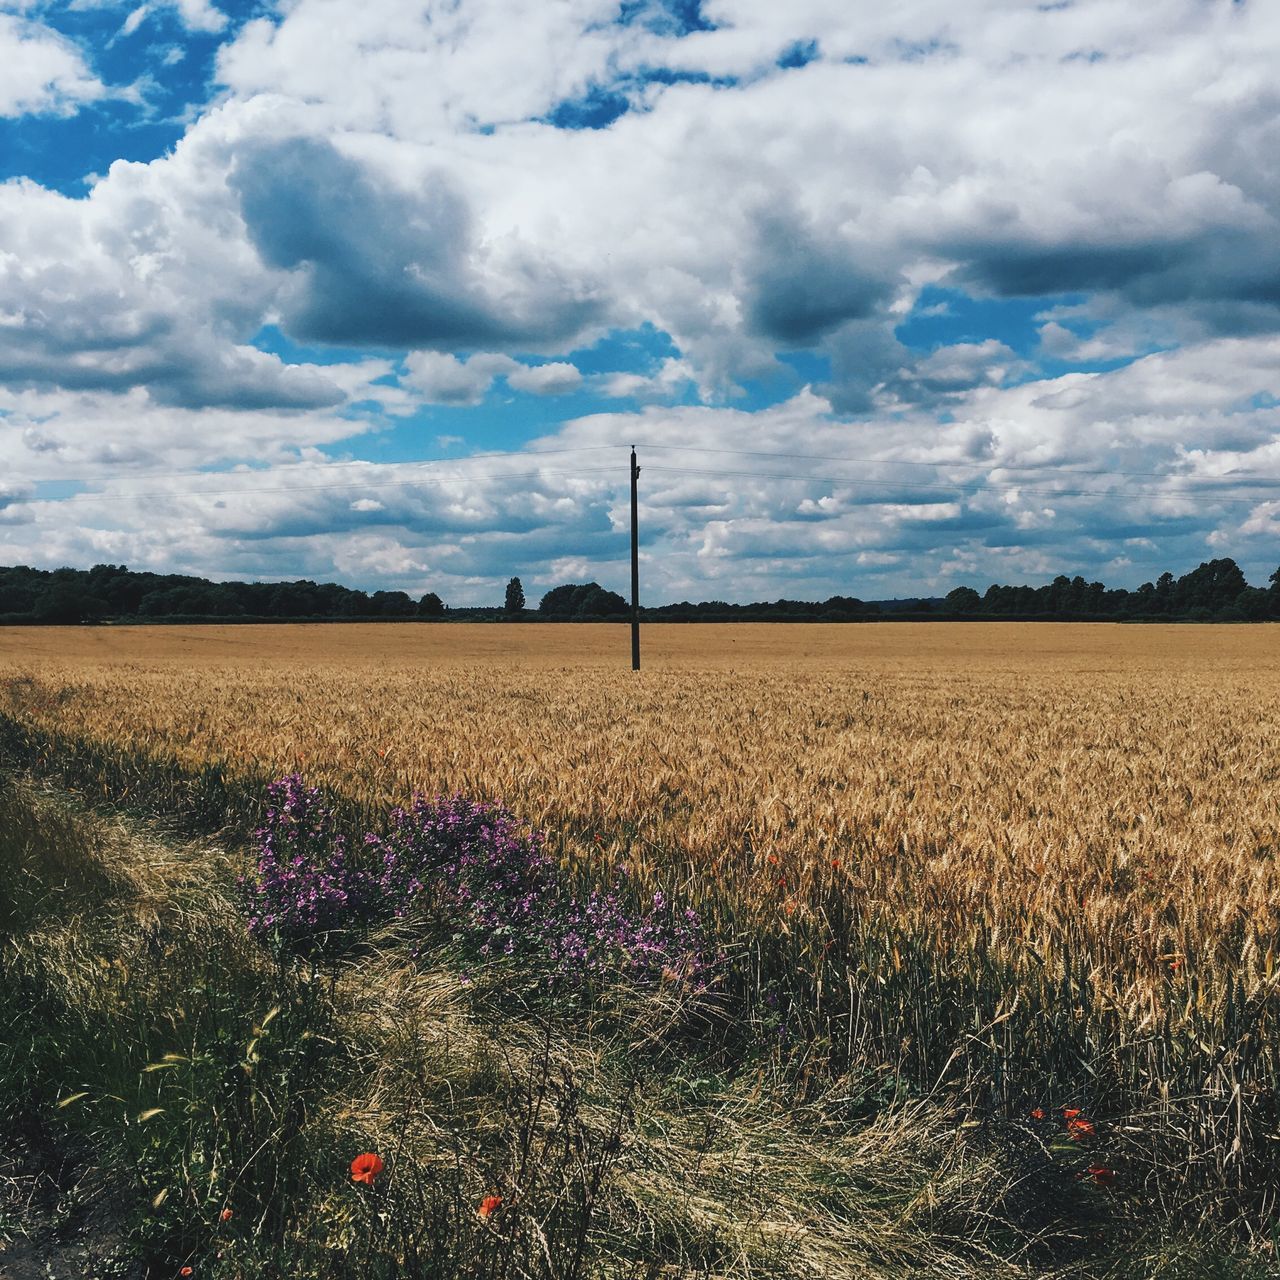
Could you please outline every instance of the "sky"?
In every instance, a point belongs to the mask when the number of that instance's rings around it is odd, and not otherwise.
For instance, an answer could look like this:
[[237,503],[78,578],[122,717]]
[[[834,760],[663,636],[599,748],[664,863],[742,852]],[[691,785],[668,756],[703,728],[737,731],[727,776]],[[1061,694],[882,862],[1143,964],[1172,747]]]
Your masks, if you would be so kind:
[[1076,574],[1127,587],[1228,555],[1260,586],[1280,563],[1280,12],[1275,0],[906,0],[894,5],[801,0],[0,0],[0,564],[128,566],[226,579],[309,579],[438,595],[451,605],[496,604],[514,574],[532,601],[556,584],[592,580],[625,593],[629,579],[629,446],[639,452],[642,601],[912,596]]

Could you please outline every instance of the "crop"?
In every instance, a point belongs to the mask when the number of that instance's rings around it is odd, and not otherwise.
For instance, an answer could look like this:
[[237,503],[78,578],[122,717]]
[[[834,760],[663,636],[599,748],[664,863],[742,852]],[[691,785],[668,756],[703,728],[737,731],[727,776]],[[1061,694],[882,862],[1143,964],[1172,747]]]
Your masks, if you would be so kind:
[[1277,975],[1280,681],[1269,627],[939,626],[647,628],[645,672],[629,673],[623,631],[608,627],[181,628],[10,632],[0,638],[1,710],[79,765],[62,776],[88,789],[176,797],[202,769],[230,799],[260,793],[266,779],[295,771],[351,807],[357,832],[420,791],[503,805],[549,835],[545,851],[578,899],[612,889],[617,864],[626,863],[632,905],[659,893],[677,909],[691,908],[728,957],[719,993],[735,1025],[789,1061],[799,1081],[869,1069],[899,1098],[942,1085],[977,1116],[1082,1109],[1096,1128],[1080,1135],[1082,1168],[1104,1168],[1120,1188],[1152,1184],[1190,1213],[1239,1215],[1260,1229],[1276,1217],[1279,1043]]

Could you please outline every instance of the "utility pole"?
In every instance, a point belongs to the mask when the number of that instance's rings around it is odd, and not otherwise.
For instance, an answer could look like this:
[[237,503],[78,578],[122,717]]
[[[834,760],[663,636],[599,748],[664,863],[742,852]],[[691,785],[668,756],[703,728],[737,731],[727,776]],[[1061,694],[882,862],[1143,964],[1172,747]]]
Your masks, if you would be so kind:
[[640,469],[638,465],[634,444],[631,449],[630,462],[631,523],[631,631],[632,671],[640,671],[639,577],[638,538],[638,506],[637,485]]

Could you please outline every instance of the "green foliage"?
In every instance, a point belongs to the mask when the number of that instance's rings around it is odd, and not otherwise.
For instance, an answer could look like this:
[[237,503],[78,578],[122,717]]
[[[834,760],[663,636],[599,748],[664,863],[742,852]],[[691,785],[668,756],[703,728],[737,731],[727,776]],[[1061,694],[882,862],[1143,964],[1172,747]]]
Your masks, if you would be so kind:
[[211,582],[200,577],[132,571],[123,566],[103,564],[86,571],[66,568],[49,571],[20,566],[0,569],[0,616],[9,621],[67,625],[109,619],[173,620],[178,619],[210,619],[220,621],[306,619],[311,620],[390,620],[440,616],[445,611],[439,597],[430,592],[417,603],[401,591],[377,591],[371,594],[330,583],[320,584],[307,580],[277,583]]
[[543,596],[539,605],[539,615],[548,620],[615,620],[627,618],[631,612],[627,603],[621,595],[603,588],[596,582],[584,584],[568,584],[554,588]]

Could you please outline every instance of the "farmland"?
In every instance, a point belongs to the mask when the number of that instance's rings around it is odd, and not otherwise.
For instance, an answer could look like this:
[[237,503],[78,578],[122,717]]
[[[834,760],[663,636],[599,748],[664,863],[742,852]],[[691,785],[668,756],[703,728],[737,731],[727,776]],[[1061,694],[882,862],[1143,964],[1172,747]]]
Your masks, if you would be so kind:
[[225,794],[253,798],[270,778],[297,771],[367,827],[418,791],[499,802],[547,835],[549,856],[583,892],[625,869],[637,901],[657,894],[695,910],[721,959],[709,994],[726,1029],[716,1071],[742,1059],[745,1035],[794,1099],[818,1097],[831,1081],[863,1078],[894,1106],[928,1096],[975,1123],[1026,1127],[1032,1113],[1069,1109],[1088,1117],[1095,1162],[1133,1200],[1260,1239],[1276,1216],[1277,982],[1280,683],[1270,628],[1058,625],[647,627],[644,672],[630,673],[624,629],[606,626],[402,626],[35,629],[0,631],[0,711],[34,767],[73,790],[164,814],[166,787],[214,767]]

